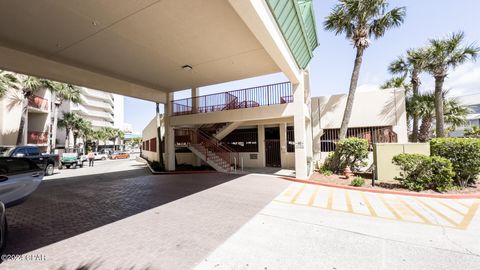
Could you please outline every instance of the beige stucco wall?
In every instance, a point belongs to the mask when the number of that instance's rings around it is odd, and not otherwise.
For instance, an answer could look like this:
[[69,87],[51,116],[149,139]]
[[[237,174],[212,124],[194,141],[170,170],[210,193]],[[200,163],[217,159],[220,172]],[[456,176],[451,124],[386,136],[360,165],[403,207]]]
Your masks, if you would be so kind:
[[414,153],[421,154],[430,155],[430,145],[427,143],[413,143],[401,144],[383,143],[379,143],[374,145],[374,161],[376,164],[376,174],[378,180],[391,180],[400,175],[400,171],[398,167],[393,164],[392,161],[393,157],[399,154],[404,153]]
[[[387,89],[383,90],[366,92],[358,92],[355,97],[352,113],[349,125],[351,127],[391,126],[398,136],[398,142],[403,143],[408,142],[407,125],[405,102],[405,94],[403,89]],[[317,97],[312,98],[312,113],[314,136],[314,142],[319,141],[322,133],[321,129],[336,129],[340,128],[346,104],[347,94]],[[318,143],[314,146],[314,152],[319,152]]]

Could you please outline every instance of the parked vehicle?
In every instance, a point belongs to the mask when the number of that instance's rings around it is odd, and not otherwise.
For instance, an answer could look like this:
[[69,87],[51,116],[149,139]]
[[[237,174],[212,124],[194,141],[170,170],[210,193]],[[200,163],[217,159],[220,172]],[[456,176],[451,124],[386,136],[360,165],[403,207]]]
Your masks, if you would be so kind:
[[95,157],[94,160],[106,160],[108,158],[108,154],[96,152],[94,152]]
[[8,207],[18,204],[24,201],[32,192],[36,190],[38,186],[41,182],[44,176],[44,170],[41,168],[31,160],[27,158],[5,157],[0,157],[0,201],[4,203]]
[[111,155],[111,159],[126,159],[130,157],[131,156],[127,153],[123,152],[116,152]]
[[30,159],[26,158],[8,157],[0,157],[0,254],[3,254],[6,246],[8,230],[5,208],[13,206],[21,203],[27,199],[29,195],[35,191],[43,179],[45,171]]
[[6,215],[5,207],[3,203],[1,201],[0,203],[0,256],[5,251],[6,245],[7,240],[8,230]]
[[59,156],[55,154],[43,154],[38,147],[34,146],[25,146],[7,147],[3,146],[5,147],[0,147],[0,156],[9,157],[24,157],[31,160],[35,163],[42,169],[43,169],[46,175],[53,175],[55,167],[58,167],[59,163]]
[[83,169],[84,162],[87,160],[85,156],[81,154],[77,153],[63,153],[61,158],[60,163],[59,169],[63,169],[65,166],[68,170],[70,168],[74,169],[78,166]]

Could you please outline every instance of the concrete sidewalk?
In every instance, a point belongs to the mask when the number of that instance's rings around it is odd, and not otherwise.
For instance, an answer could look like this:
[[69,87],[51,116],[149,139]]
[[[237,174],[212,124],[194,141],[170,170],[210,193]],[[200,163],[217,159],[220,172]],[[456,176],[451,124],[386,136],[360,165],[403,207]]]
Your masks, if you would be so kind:
[[[377,194],[294,183],[240,230],[201,263],[196,269],[370,269],[433,269],[477,269],[480,264],[480,215],[475,215],[479,200],[455,201],[431,200],[423,198],[419,201],[412,197],[402,196],[388,197]],[[472,213],[469,225],[458,228],[468,212]],[[423,221],[420,215],[427,218],[428,222]],[[463,219],[455,210],[463,214]],[[447,220],[451,217],[454,224]]]

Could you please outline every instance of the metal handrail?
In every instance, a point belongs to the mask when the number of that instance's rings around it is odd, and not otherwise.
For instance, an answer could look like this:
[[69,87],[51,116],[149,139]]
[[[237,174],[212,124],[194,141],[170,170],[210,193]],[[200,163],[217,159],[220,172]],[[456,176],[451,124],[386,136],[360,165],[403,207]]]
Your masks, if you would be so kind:
[[292,86],[290,82],[279,83],[236,90],[213,94],[181,99],[171,101],[172,107],[172,116],[191,114],[204,113],[253,107],[266,106],[289,103],[293,102],[292,94],[293,96]]

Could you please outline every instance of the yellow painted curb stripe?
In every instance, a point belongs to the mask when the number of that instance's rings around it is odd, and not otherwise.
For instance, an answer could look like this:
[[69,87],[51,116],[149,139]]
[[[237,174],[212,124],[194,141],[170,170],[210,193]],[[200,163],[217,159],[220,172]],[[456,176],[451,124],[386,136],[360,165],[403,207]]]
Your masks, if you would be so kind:
[[297,192],[293,198],[292,197],[291,203],[295,203],[295,202],[301,194],[305,188],[306,186],[306,184],[305,184],[303,185],[302,185],[298,192]]
[[456,209],[444,202],[440,200],[437,200],[437,202],[441,204],[451,210],[463,216],[465,216],[465,213],[462,212]]
[[415,198],[416,200],[426,207],[432,211],[437,215],[441,217],[445,220],[450,223],[456,227],[458,226],[458,224],[448,217],[439,211],[435,209],[435,208],[423,201],[417,198]]
[[466,229],[470,223],[479,207],[480,203],[480,201],[476,200],[465,215],[465,217],[457,227],[460,229]]
[[399,197],[397,197],[398,200],[412,212],[416,215],[427,224],[431,224],[432,222],[429,221],[426,217],[421,214],[415,209],[405,201]]
[[331,187],[329,192],[327,204],[327,209],[332,209],[333,201],[333,197],[334,189],[332,188]]
[[361,192],[361,195],[371,215],[372,216],[376,217],[377,215],[375,211],[364,192]]
[[378,194],[378,196],[380,199],[384,204],[389,211],[399,220],[403,220],[403,218],[396,212],[392,206],[388,204],[388,203],[384,197],[382,195]]
[[314,203],[320,188],[319,186],[316,186],[314,191],[309,200],[308,205],[308,206],[312,206]]
[[348,191],[349,190],[345,190],[345,196],[347,208],[348,212],[353,213],[353,209],[351,200],[350,195]]

